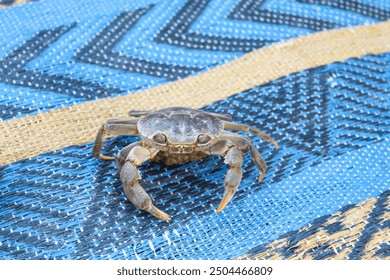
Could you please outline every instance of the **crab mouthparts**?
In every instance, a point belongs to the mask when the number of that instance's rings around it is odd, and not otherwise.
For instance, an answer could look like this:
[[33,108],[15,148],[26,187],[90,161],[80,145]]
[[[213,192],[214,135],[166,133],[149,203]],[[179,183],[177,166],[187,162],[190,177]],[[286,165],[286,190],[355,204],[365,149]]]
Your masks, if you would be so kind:
[[170,145],[169,148],[169,152],[172,153],[178,154],[191,153],[193,152],[193,146],[189,145]]

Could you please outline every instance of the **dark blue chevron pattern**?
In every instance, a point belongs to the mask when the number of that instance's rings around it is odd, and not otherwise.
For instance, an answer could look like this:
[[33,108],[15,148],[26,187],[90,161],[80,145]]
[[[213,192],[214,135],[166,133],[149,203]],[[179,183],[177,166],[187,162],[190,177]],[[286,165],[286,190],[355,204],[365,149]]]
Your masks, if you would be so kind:
[[307,29],[317,31],[328,29],[332,29],[338,26],[336,23],[332,22],[309,17],[296,15],[292,14],[288,14],[283,12],[277,12],[261,8],[261,6],[267,1],[263,0],[244,0],[239,2],[229,16],[229,18],[259,22],[273,24],[277,23],[277,24]]
[[[381,195],[375,204],[372,212],[367,221],[368,225],[363,228],[362,234],[349,256],[350,259],[359,260],[364,256],[365,250],[364,250],[367,244],[377,233],[390,229],[390,220],[384,220],[383,218],[389,210],[388,207],[389,201],[390,191],[386,191],[385,193]],[[390,257],[390,249],[388,244],[384,245],[375,253],[379,257]]]
[[[271,146],[254,137],[254,143],[261,151],[269,166],[268,174],[260,185],[255,182],[259,172],[245,156],[243,180],[231,204],[220,214],[213,213],[222,193],[224,176],[228,170],[222,159],[211,157],[185,165],[168,167],[155,163],[147,163],[140,168],[144,178],[141,183],[161,209],[172,214],[173,221],[169,224],[155,219],[149,215],[136,209],[126,199],[114,163],[92,159],[90,155],[92,144],[70,147],[0,168],[0,198],[2,207],[0,211],[0,257],[8,259],[108,259],[193,259],[202,258],[223,259],[237,257],[251,250],[253,244],[268,243],[286,232],[297,230],[320,216],[326,217],[343,207],[379,195],[388,190],[389,171],[388,153],[390,130],[390,114],[386,107],[389,102],[389,75],[390,54],[367,56],[293,74],[212,104],[203,109],[233,115],[235,121],[255,126],[274,136],[281,149],[275,154]],[[104,153],[114,154],[128,143],[137,140],[133,137],[120,137],[108,140]],[[367,228],[370,233],[389,228],[387,223],[374,230]],[[361,258],[361,252],[356,249],[350,257]],[[372,226],[379,224],[372,215]],[[383,209],[383,203],[379,201],[377,209]],[[337,231],[337,223],[330,230]],[[362,238],[360,247],[364,246]]]
[[153,40],[157,42],[170,44],[191,49],[202,49],[212,51],[230,51],[247,52],[272,42],[271,40],[257,39],[234,38],[205,35],[190,31],[190,28],[198,19],[207,7],[210,1],[210,0],[191,1],[187,0],[185,4],[164,27]]
[[0,4],[6,5],[10,5],[14,3],[14,0],[0,0]]
[[[357,1],[351,0],[353,1],[333,0],[297,0],[298,2],[310,4],[314,4],[328,6],[338,9],[350,11],[365,16],[377,19],[382,21],[390,19],[390,11],[373,6],[369,4],[365,4],[364,1]],[[371,1],[366,1],[369,2]]]
[[[301,258],[324,259],[329,259],[335,257],[340,253],[345,254],[347,259],[354,260],[359,260],[364,257],[369,259],[371,254],[375,257],[386,259],[390,256],[390,246],[384,242],[375,248],[367,248],[378,232],[384,231],[390,229],[390,222],[385,219],[388,209],[388,205],[390,201],[390,191],[386,191],[376,198],[375,204],[371,207],[368,219],[364,221],[363,229],[359,232],[355,232],[356,240],[349,240],[348,244],[343,244],[340,238],[334,238],[334,234],[341,233],[347,229],[340,221],[332,222],[332,218],[336,215],[344,220],[348,219],[349,213],[356,209],[360,210],[362,206],[357,204],[351,204],[343,207],[336,213],[332,215],[326,215],[314,220],[307,226],[299,230],[290,231],[280,236],[279,239],[269,243],[260,245],[253,248],[244,255],[243,258],[272,259],[276,257],[286,259],[297,258],[299,255]],[[311,246],[303,251],[302,244],[309,243],[313,237],[318,237],[317,246]],[[348,227],[348,232],[352,229]],[[345,238],[342,234],[341,238]]]
[[[125,34],[130,31],[134,24],[143,16],[147,13],[150,8],[146,9],[139,9],[133,12],[126,12],[122,13],[118,16],[84,47],[80,51],[75,57],[76,61],[81,62],[98,64],[103,66],[117,69],[123,71],[129,71],[173,80],[179,77],[185,77],[192,73],[198,72],[200,69],[196,67],[190,67],[170,65],[168,66],[162,63],[153,62],[135,57],[128,57],[113,51],[114,47]],[[107,36],[107,34],[115,34],[114,37]],[[96,48],[96,46],[103,46],[100,48]]]
[[[318,158],[322,160],[336,156],[342,153],[343,149],[354,147],[358,149],[370,142],[376,142],[382,137],[388,137],[390,129],[390,114],[388,109],[389,85],[386,80],[389,74],[386,68],[382,68],[389,64],[387,56],[383,56],[383,60],[374,59],[374,57],[367,57],[349,60],[344,63],[307,71],[286,77],[290,83],[286,83],[284,79],[273,83],[268,87],[261,87],[259,92],[255,89],[250,90],[247,94],[262,94],[263,98],[252,97],[245,100],[240,99],[241,95],[222,101],[215,106],[214,110],[218,111],[222,104],[234,107],[252,108],[253,115],[261,113],[254,109],[273,104],[279,104],[272,111],[272,113],[261,118],[257,117],[256,121],[265,124],[277,122],[283,127],[283,134],[281,134],[286,147],[296,147],[290,152],[286,152],[283,157],[279,164],[287,167],[278,169],[273,180],[279,181],[286,176],[297,173],[305,169],[310,158]],[[301,150],[301,159],[299,163],[291,164],[297,149]],[[250,117],[246,115],[239,121],[243,123],[250,123]],[[340,139],[340,141],[332,144],[332,148],[328,147],[331,140]],[[300,106],[294,102],[294,98],[300,99]],[[288,123],[299,123],[299,126],[288,126]],[[293,95],[292,92],[299,92],[301,96]],[[324,71],[318,76],[319,69]],[[275,124],[268,125],[275,129]]]
[[6,83],[15,86],[26,86],[35,89],[48,91],[52,91],[59,94],[63,94],[78,97],[85,97],[88,99],[92,99],[100,97],[107,97],[110,93],[121,93],[116,89],[108,89],[99,84],[73,79],[65,76],[55,75],[51,75],[44,72],[38,72],[27,69],[27,65],[35,58],[40,55],[54,42],[70,29],[74,27],[74,25],[67,27],[60,27],[53,30],[45,30],[40,32],[0,61],[0,82]]
[[[20,43],[10,48],[0,42],[0,119],[6,119],[23,116],[99,98],[118,95],[156,85],[188,76],[226,62],[245,52],[282,40],[322,30],[375,22],[390,18],[390,6],[384,2],[375,4],[362,1],[291,0],[287,1],[263,0],[212,1],[208,0],[147,1],[142,5],[121,0],[108,4],[104,0],[91,1],[89,5],[80,6],[79,12],[64,24],[59,24],[57,19],[62,17],[63,13],[47,17],[37,17],[39,27],[23,33],[23,40],[15,40]],[[58,4],[50,1],[37,2],[33,5],[23,6],[18,10],[8,9],[0,11],[0,22],[4,18],[16,18],[13,24],[3,23],[4,38],[18,38],[18,24],[22,25],[24,12],[31,14],[39,14],[41,7],[47,11],[54,10]],[[74,6],[63,0],[64,10],[74,11]],[[322,8],[331,9],[331,13],[317,13]],[[83,35],[90,29],[95,30],[87,36]],[[110,14],[104,9],[111,8]]]

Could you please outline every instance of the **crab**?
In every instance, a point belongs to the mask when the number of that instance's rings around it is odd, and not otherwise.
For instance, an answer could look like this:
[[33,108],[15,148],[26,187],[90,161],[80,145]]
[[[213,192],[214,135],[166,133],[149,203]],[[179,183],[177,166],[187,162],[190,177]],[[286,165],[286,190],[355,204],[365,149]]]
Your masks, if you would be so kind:
[[[250,138],[227,130],[251,132],[264,140],[273,144],[277,151],[278,145],[271,137],[254,127],[247,125],[232,122],[232,117],[228,115],[181,107],[170,107],[165,109],[150,111],[138,111],[134,110],[129,112],[130,119],[109,119],[98,131],[94,144],[92,155],[96,158],[107,160],[115,160],[119,169],[120,178],[127,198],[138,208],[146,211],[158,218],[166,221],[170,221],[170,216],[156,207],[147,193],[139,183],[141,176],[137,168],[145,162],[150,161],[162,162],[168,165],[181,164],[198,160],[210,155],[224,156],[224,161],[229,167],[224,182],[224,193],[216,212],[222,211],[231,200],[239,185],[242,177],[242,169],[243,157],[248,151],[252,160],[260,171],[258,182],[262,182],[267,170],[267,165],[259,152],[254,146]],[[104,155],[101,152],[105,137],[109,135],[118,135],[140,136],[140,141],[132,143],[120,150],[115,157]]]

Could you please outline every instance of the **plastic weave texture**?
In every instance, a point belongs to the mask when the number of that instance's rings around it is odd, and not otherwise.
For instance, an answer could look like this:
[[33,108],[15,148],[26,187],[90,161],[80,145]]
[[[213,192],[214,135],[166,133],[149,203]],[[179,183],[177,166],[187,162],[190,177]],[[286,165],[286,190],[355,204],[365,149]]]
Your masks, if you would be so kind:
[[[0,1],[0,259],[390,259],[390,144],[390,32],[378,36],[376,29],[390,19],[390,1],[336,0],[178,0],[170,1],[42,0],[18,5],[17,1]],[[127,117],[124,113],[132,109],[157,109],[167,105],[199,107],[204,110],[232,115],[235,122],[254,126],[272,136],[279,145],[279,150],[249,133],[241,133],[252,138],[269,167],[262,183],[257,183],[259,172],[247,154],[244,159],[242,181],[232,201],[221,213],[214,213],[223,193],[224,177],[228,170],[222,158],[212,156],[187,164],[172,166],[149,162],[139,167],[142,177],[140,183],[151,196],[156,206],[171,215],[172,222],[161,221],[132,205],[125,196],[115,163],[92,158],[93,139],[103,119]],[[297,48],[299,55],[281,69],[287,74],[276,75],[279,63],[256,64],[252,58],[261,59],[261,53],[293,53]],[[113,155],[139,137],[117,136],[106,140],[103,153]],[[326,43],[332,41],[345,47],[328,48],[326,52],[315,52],[315,41],[321,39]],[[343,27],[355,39],[350,45],[346,36],[331,35]],[[382,43],[380,51],[363,51]],[[306,44],[298,38],[308,38],[313,44]],[[377,41],[362,42],[371,35]],[[216,89],[212,87],[215,83],[227,84]],[[231,74],[234,67],[241,76]]]

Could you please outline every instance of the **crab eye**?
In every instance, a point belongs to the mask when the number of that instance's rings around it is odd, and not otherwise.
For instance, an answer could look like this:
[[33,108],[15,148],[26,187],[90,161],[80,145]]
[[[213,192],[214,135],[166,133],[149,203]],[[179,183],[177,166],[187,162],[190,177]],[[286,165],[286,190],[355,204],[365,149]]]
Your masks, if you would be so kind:
[[154,141],[159,144],[165,144],[167,142],[167,138],[166,135],[162,134],[163,133],[158,133],[153,136],[153,141]]
[[200,134],[197,139],[197,141],[198,143],[203,145],[209,143],[211,141],[211,137],[208,135],[204,134]]

